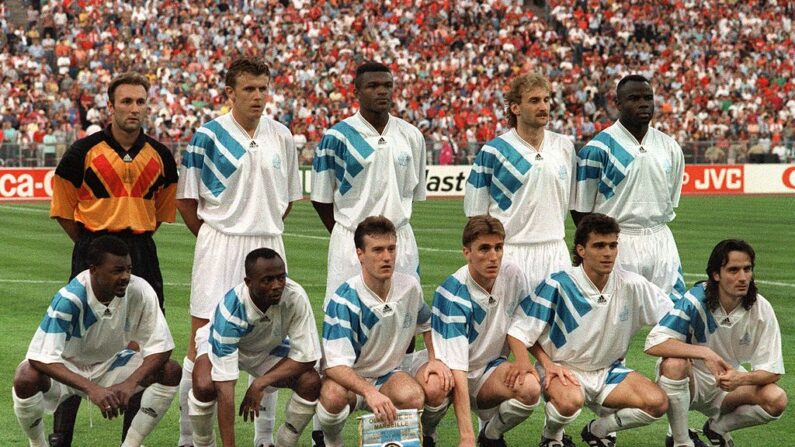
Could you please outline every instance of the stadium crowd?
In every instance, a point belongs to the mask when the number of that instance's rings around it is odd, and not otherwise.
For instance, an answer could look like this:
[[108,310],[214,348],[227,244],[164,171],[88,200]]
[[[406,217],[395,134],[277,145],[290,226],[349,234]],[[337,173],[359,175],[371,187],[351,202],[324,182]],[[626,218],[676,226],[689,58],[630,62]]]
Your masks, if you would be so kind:
[[524,71],[541,70],[550,78],[555,96],[550,128],[582,142],[610,124],[617,117],[613,99],[616,80],[632,71],[653,79],[658,110],[654,125],[678,139],[691,161],[744,162],[753,153],[775,153],[782,161],[791,160],[795,125],[794,29],[795,3],[784,0],[734,1],[696,0],[615,2],[606,0],[548,1],[545,14],[524,6],[522,1],[327,0],[141,1],[62,0],[29,2],[25,24],[16,25],[10,15],[11,2],[3,2],[0,65],[4,153],[0,158],[12,157],[17,144],[29,149],[26,158],[51,165],[72,140],[98,129],[106,122],[107,86],[113,75],[129,69],[146,73],[152,81],[148,132],[176,149],[188,141],[199,124],[228,110],[222,87],[224,64],[230,54],[262,54],[272,63],[272,95],[264,113],[291,127],[305,164],[325,129],[357,109],[352,96],[352,70],[364,59],[379,59],[391,65],[397,81],[395,113],[418,126],[432,145],[435,163],[469,162],[480,145],[505,129],[504,92],[509,80]]

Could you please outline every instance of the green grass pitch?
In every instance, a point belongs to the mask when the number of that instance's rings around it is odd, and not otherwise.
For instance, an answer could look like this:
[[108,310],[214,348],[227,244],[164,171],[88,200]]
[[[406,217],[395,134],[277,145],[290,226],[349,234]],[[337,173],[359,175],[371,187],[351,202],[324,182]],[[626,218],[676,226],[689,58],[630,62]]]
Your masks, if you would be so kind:
[[[785,366],[789,373],[778,382],[790,395],[795,388],[795,302],[795,264],[792,253],[795,248],[795,197],[684,197],[671,227],[678,244],[688,285],[701,278],[709,252],[718,240],[730,237],[744,238],[751,242],[757,252],[756,276],[761,293],[773,303],[782,330]],[[0,402],[0,446],[21,446],[27,444],[13,414],[10,390],[15,367],[23,359],[27,346],[53,295],[64,284],[69,272],[72,245],[56,223],[48,218],[46,204],[13,204],[0,204],[2,235],[0,249],[0,331],[0,375],[3,385]],[[460,253],[460,235],[465,221],[461,200],[432,200],[416,205],[413,224],[420,251],[423,289],[429,303],[436,285],[465,262]],[[287,220],[285,239],[291,277],[303,285],[312,299],[318,324],[322,321],[322,295],[325,285],[327,235],[308,201],[296,204]],[[184,355],[189,328],[188,297],[194,238],[181,223],[163,226],[156,236],[164,279],[168,320],[177,345],[172,357],[181,362]],[[120,420],[104,421],[96,409],[83,403],[76,426],[75,445],[118,445]],[[733,435],[738,445],[795,445],[795,416],[788,410],[781,420],[766,426],[742,430]],[[663,446],[666,424],[664,420],[644,428],[619,433],[619,446]],[[544,415],[539,409],[524,423],[506,435],[508,445],[537,445]],[[147,441],[148,446],[174,446],[178,436],[178,412],[176,403]],[[641,353],[646,330],[635,337],[628,355],[627,365],[652,378],[655,359]],[[457,430],[451,410],[439,428],[441,446],[457,445]],[[252,425],[237,421],[239,445],[252,445]],[[579,430],[593,416],[587,409],[568,430],[580,446]],[[349,445],[357,444],[355,419],[351,418],[346,427],[346,439]],[[704,416],[691,412],[691,426],[700,427]],[[308,430],[302,438],[301,446],[310,446]],[[279,399],[283,404],[289,393],[283,390]],[[245,387],[237,386],[239,402]],[[44,421],[51,428],[50,417]],[[277,425],[283,420],[279,413]]]

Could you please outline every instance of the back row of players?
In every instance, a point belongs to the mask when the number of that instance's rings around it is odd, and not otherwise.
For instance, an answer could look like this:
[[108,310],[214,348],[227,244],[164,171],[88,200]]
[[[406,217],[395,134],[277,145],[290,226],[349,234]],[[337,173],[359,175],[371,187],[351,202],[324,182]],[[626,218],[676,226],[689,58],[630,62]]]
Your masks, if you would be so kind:
[[[527,319],[545,322],[549,346],[543,346],[543,331],[514,334],[512,347],[528,344],[545,372],[546,417],[544,443],[567,443],[561,428],[575,418],[583,402],[633,410],[596,420],[582,432],[589,445],[611,445],[611,431],[649,423],[663,414],[667,403],[688,393],[686,363],[678,365],[669,384],[659,381],[667,393],[638,392],[633,386],[657,387],[618,363],[626,351],[623,339],[597,344],[578,327],[603,329],[607,323],[583,323],[592,308],[618,309],[608,318],[610,325],[626,321],[631,334],[642,324],[655,324],[673,301],[655,299],[657,289],[623,270],[638,272],[675,299],[685,294],[676,247],[666,223],[673,219],[683,172],[682,151],[671,138],[648,126],[653,114],[653,92],[647,79],[628,75],[616,87],[620,119],[576,154],[569,140],[544,129],[548,119],[550,92],[545,78],[530,74],[514,80],[506,97],[512,130],[487,144],[478,155],[466,186],[466,215],[492,215],[471,220],[467,228],[480,222],[491,229],[475,235],[496,238],[482,251],[465,238],[464,251],[470,265],[450,277],[435,295],[434,340],[426,340],[430,362],[420,373],[423,391],[386,398],[386,390],[409,391],[404,372],[385,377],[355,370],[381,321],[392,315],[411,327],[406,313],[389,305],[391,286],[366,284],[367,243],[352,234],[368,215],[380,214],[395,226],[391,265],[388,246],[372,256],[377,278],[392,269],[418,278],[418,251],[409,223],[413,201],[425,199],[425,148],[421,133],[410,124],[390,115],[393,80],[388,68],[373,62],[358,67],[354,83],[361,111],[331,128],[318,146],[313,166],[312,201],[331,235],[324,324],[325,378],[317,411],[328,445],[339,445],[337,428],[347,417],[346,393],[358,394],[378,416],[390,419],[396,406],[423,406],[428,443],[451,395],[459,419],[463,444],[475,442],[467,410],[470,390],[473,407],[486,409],[480,445],[500,445],[501,434],[527,417],[538,400],[538,381],[524,354],[515,364],[498,365],[500,357],[474,341],[482,337],[491,348],[505,344],[507,322],[499,333],[482,327],[492,308],[500,308],[505,319],[522,309]],[[225,80],[233,111],[201,126],[183,159],[176,204],[197,240],[191,294],[192,334],[180,386],[182,408],[205,417],[214,397],[227,395],[216,385],[237,372],[237,360],[220,356],[254,325],[244,317],[260,309],[259,324],[269,319],[260,306],[238,304],[236,314],[225,304],[235,295],[239,303],[256,298],[253,288],[247,293],[226,292],[242,279],[253,281],[246,256],[262,246],[273,249],[281,263],[285,258],[281,234],[290,203],[301,196],[295,151],[288,129],[261,115],[268,86],[268,67],[258,60],[244,59],[232,63]],[[766,392],[745,391],[723,407],[727,416],[750,404],[762,404],[735,416],[743,421],[766,421],[780,415],[787,398],[773,383],[783,371],[777,325],[765,319],[766,360],[725,357],[721,349],[707,363],[716,383],[733,392],[752,385]],[[598,250],[617,253],[615,242],[604,242],[593,254],[593,267],[604,275],[598,280],[574,269],[564,279],[547,276],[571,266],[563,237],[565,214],[571,209],[577,222],[584,214],[598,212],[613,216],[621,229],[621,269],[612,274],[612,259]],[[700,329],[696,341],[707,343],[713,332],[749,318],[733,304],[713,301],[706,312],[704,292],[690,308],[681,310],[672,326],[691,342],[688,323]],[[304,416],[311,415],[316,378],[306,370],[304,382],[289,383],[296,391],[288,406],[290,434],[281,429],[280,435],[296,440]],[[256,371],[241,411],[273,410],[275,394],[261,392],[270,385],[288,384],[263,375],[272,366]],[[184,414],[179,445],[198,445],[212,437],[200,421],[192,427]],[[295,341],[272,352],[308,364],[311,350],[298,348]],[[568,370],[555,365],[555,353],[565,353],[576,338],[583,342]],[[708,421],[712,441],[738,427],[720,417]],[[685,418],[671,424],[676,445],[691,445]],[[206,325],[220,313],[240,326],[217,334]],[[758,346],[758,328],[720,345]],[[273,416],[259,424],[256,445],[269,445]],[[620,287],[636,283],[646,284],[625,300],[613,300]],[[77,211],[59,211],[53,198],[53,216],[86,224]],[[730,367],[749,360],[756,370],[737,379]],[[740,308],[773,316],[768,304],[763,299]],[[585,266],[590,230],[574,244]],[[725,252],[713,274],[720,276],[731,251],[748,252],[751,247]],[[123,99],[109,93],[114,109],[110,135]],[[219,398],[219,417],[228,417],[228,401]],[[168,190],[171,176],[161,172],[160,188]],[[329,353],[336,350],[345,354],[329,367]],[[750,270],[741,284],[751,296]],[[511,285],[502,294],[493,291],[503,280]],[[19,402],[32,397],[15,388]],[[401,293],[421,289],[417,285],[400,287]],[[222,380],[208,386],[208,372]],[[78,203],[91,191],[74,192]],[[508,261],[500,268],[503,242]],[[602,375],[576,375],[596,368]],[[499,282],[498,271],[514,268]],[[271,274],[267,283],[285,282]],[[618,237],[618,226],[604,234]],[[695,308],[701,320],[686,315]],[[648,309],[638,302],[655,302]],[[277,445],[291,445],[285,437]],[[525,322],[522,331],[535,326]]]

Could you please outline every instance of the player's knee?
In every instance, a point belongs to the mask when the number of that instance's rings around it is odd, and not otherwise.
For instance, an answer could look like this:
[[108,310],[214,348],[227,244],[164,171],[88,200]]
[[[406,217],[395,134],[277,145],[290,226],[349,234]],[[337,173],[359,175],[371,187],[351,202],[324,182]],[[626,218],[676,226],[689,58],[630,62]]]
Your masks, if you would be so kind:
[[49,378],[31,366],[29,362],[25,360],[16,370],[13,383],[14,390],[18,397],[23,399],[31,397],[40,391],[45,392],[48,388]]
[[762,402],[760,405],[768,414],[775,417],[779,417],[784,411],[788,403],[788,398],[785,391],[780,387],[774,384],[771,384],[764,387],[761,394]]
[[175,386],[179,385],[182,375],[182,370],[179,364],[173,360],[169,360],[163,365],[160,377],[159,383],[168,386]]
[[526,374],[523,383],[515,387],[515,398],[526,405],[532,405],[538,402],[541,390],[540,385],[534,376],[530,374]]
[[311,401],[316,401],[319,397],[322,383],[319,375],[316,370],[312,369],[300,375],[297,381],[295,392],[304,399]]
[[320,401],[326,410],[331,413],[339,413],[349,404],[348,399],[348,390],[343,387],[331,379],[327,378],[322,381],[320,392]]
[[412,380],[412,381],[402,386],[400,386],[397,392],[393,393],[392,400],[395,406],[400,409],[417,409],[419,410],[423,408],[425,403],[425,395],[420,385]]
[[442,404],[450,393],[444,390],[442,380],[436,375],[431,375],[428,382],[420,381],[425,397],[425,405],[436,407]]
[[643,406],[641,409],[652,416],[656,418],[662,417],[668,411],[668,399],[666,394],[661,388],[654,386],[644,391],[642,395],[643,401]]
[[550,400],[558,413],[559,414],[564,417],[571,417],[583,408],[584,402],[583,397],[576,395],[572,395],[565,398],[553,399]]
[[214,382],[209,374],[200,374],[202,375],[193,374],[192,388],[193,394],[196,399],[202,402],[210,402],[216,399],[217,395]]
[[661,363],[660,368],[660,374],[672,380],[681,380],[688,377],[690,364],[689,360],[680,358],[664,358]]

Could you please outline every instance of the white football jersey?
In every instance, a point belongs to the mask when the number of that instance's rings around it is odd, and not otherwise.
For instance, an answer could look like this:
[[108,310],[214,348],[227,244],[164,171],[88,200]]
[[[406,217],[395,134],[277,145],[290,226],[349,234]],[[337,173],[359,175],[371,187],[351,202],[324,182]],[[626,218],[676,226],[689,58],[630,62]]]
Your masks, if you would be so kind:
[[142,278],[132,275],[124,297],[116,297],[106,305],[99,302],[92,291],[89,270],[84,270],[56,293],[28,348],[26,359],[39,361],[46,364],[67,362],[78,367],[89,377],[107,369],[107,363],[116,359],[116,354],[125,349],[131,341],[138,342],[143,356],[170,351],[174,348],[174,343],[165,319],[159,307],[157,296],[151,286]]
[[391,115],[383,133],[379,133],[358,113],[334,125],[325,133],[315,152],[311,180],[312,189],[311,200],[322,203],[333,203],[335,222],[352,231],[368,216],[383,215],[399,228],[409,222],[412,212],[412,202],[425,200],[426,194],[425,178],[426,150],[424,137],[417,128],[403,120]]
[[341,285],[326,304],[322,338],[325,369],[337,366],[349,366],[362,378],[377,378],[394,370],[400,366],[411,340],[418,334],[430,330],[430,314],[424,301],[421,286],[414,276],[394,272],[388,298],[383,301],[366,286],[361,275],[357,275]]
[[678,206],[684,172],[684,157],[680,145],[669,136],[651,126],[640,144],[620,122],[620,120],[598,134],[577,153],[578,163],[576,177],[575,210],[581,212],[593,212],[605,214],[616,219],[622,229],[635,229],[650,228],[665,224],[673,220],[675,216],[674,208]]
[[673,302],[657,287],[639,275],[619,269],[613,269],[603,290],[599,291],[588,278],[582,266],[552,274],[529,296],[517,307],[508,334],[523,342],[529,348],[538,341],[546,353],[553,361],[572,366],[584,371],[593,371],[608,367],[618,360],[625,358],[632,336],[644,326],[654,326],[673,306]]
[[436,357],[450,368],[456,370],[467,371],[470,379],[474,379],[490,362],[501,356],[507,356],[509,351],[506,341],[506,336],[515,310],[524,297],[528,295],[524,277],[519,267],[503,261],[491,294],[477,284],[471,276],[467,264],[448,277],[435,291],[432,309],[432,338]]
[[560,134],[545,130],[543,142],[538,152],[518,135],[515,128],[485,144],[478,154],[466,183],[464,209],[467,216],[488,214],[499,219],[505,228],[507,244],[528,244],[562,240],[565,235],[564,223],[572,201],[573,183],[576,178],[576,155],[572,142]]
[[[757,293],[757,300],[747,311],[741,304],[728,314],[720,305],[712,312],[706,304],[705,283],[701,283],[690,289],[661,320],[648,335],[645,346],[646,350],[669,339],[679,340],[694,345],[707,346],[735,368],[739,369],[742,364],[749,363],[753,370],[763,370],[776,374],[785,374],[782,351],[780,328],[775,314],[769,301]],[[694,366],[708,373],[709,371],[702,360],[695,360]]]
[[301,199],[302,191],[297,156],[292,135],[285,126],[262,115],[254,137],[250,137],[234,119],[231,112],[204,124],[193,136],[182,158],[176,198],[185,199],[194,199],[198,201],[198,217],[218,231],[228,234],[280,236],[284,230],[282,217],[290,202]]
[[317,361],[322,356],[314,317],[308,296],[301,286],[288,278],[281,298],[278,304],[270,306],[264,313],[253,302],[248,288],[243,282],[230,290],[218,305],[210,322],[199,331],[210,331],[207,338],[209,344],[208,355],[212,364],[212,377],[214,381],[238,380],[240,364],[255,365],[260,363],[270,356],[286,357],[301,363]]

